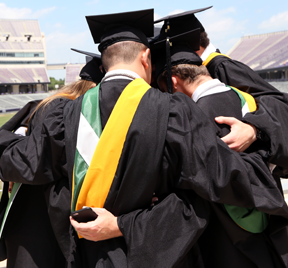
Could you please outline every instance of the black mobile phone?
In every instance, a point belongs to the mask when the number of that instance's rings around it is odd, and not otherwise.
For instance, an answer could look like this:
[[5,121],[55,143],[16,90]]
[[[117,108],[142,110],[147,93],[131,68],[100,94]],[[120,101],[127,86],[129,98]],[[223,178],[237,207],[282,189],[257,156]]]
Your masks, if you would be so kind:
[[95,220],[98,216],[90,207],[86,207],[84,208],[71,213],[72,218],[74,219],[78,222],[87,222]]

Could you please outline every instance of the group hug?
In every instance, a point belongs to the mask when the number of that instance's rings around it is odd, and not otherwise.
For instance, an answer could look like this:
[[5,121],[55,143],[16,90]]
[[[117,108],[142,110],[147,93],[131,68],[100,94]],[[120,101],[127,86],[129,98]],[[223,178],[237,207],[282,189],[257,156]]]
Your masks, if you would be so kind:
[[[280,178],[288,178],[288,95],[277,90],[246,65],[230,58],[213,46],[204,27],[196,16],[211,6],[161,18],[154,22],[154,9],[86,17],[89,29],[101,55],[76,49],[72,50],[91,57],[79,74],[80,80],[65,86],[55,94],[41,101],[30,102],[0,128],[0,178],[4,183],[0,207],[0,260],[7,259],[7,268],[217,268],[288,268],[288,208],[284,199]],[[94,218],[78,220],[84,213],[94,214]],[[161,29],[153,24],[163,22]]]

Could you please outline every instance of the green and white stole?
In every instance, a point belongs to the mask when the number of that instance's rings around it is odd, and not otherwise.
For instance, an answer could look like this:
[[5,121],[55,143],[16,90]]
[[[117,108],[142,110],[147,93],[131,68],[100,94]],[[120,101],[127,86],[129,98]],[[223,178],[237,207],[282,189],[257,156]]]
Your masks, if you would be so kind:
[[2,223],[0,229],[0,238],[1,240],[2,236],[5,224],[9,213],[14,201],[17,194],[21,187],[22,183],[14,183],[12,189],[7,206],[5,212]]
[[[268,215],[264,213],[259,211],[255,208],[246,208],[228,205],[224,204],[224,206],[229,215],[237,225],[249,232],[254,233],[260,233],[264,231],[268,225]],[[231,86],[227,86],[236,92],[241,100],[242,114],[243,118],[246,113],[256,111],[257,107],[256,103],[253,97],[249,94],[241,91]]]
[[[264,213],[259,211],[255,208],[245,208],[228,205],[224,205],[228,213],[235,223],[247,231],[254,233],[260,233],[264,231],[268,225],[268,215]],[[254,99],[251,95],[247,93],[230,86],[226,86],[233,90],[237,93],[241,101],[242,113],[242,117],[248,112],[252,112],[258,108]],[[224,56],[228,58],[230,56],[216,52],[212,52],[202,64],[205,66],[207,66],[211,60],[218,56]]]
[[137,78],[126,86],[119,98],[110,116],[102,133],[101,132],[101,124],[99,104],[99,85],[95,88],[91,89],[84,95],[81,112],[77,140],[77,149],[75,157],[73,183],[72,202],[71,207],[72,211],[78,210],[85,206],[103,208],[115,175],[126,137],[130,126],[141,99],[150,87],[143,79]]

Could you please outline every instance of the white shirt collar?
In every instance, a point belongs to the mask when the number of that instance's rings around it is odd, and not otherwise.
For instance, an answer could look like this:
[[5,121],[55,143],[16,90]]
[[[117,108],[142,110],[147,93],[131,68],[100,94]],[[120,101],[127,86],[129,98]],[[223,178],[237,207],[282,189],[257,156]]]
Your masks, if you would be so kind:
[[192,96],[192,99],[196,102],[202,97],[214,94],[224,92],[231,90],[229,87],[228,87],[223,83],[221,83],[218,79],[214,79],[206,82],[197,87]]
[[126,79],[133,80],[137,78],[141,78],[138,74],[130,70],[122,69],[115,69],[117,70],[113,70],[106,73],[101,82],[106,81],[117,79]]
[[213,44],[209,43],[209,44],[206,48],[201,56],[202,61],[205,61],[211,53],[216,52],[216,49]]

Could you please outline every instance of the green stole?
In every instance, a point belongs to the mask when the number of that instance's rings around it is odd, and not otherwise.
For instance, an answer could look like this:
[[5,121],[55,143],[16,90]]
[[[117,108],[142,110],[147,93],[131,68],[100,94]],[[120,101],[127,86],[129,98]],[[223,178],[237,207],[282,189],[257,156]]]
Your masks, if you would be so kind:
[[[143,79],[138,78],[129,83],[123,91],[118,100],[112,112],[102,133],[101,132],[101,123],[99,105],[99,86],[88,91],[85,95],[83,99],[77,139],[77,151],[75,157],[72,200],[72,211],[81,209],[84,206],[103,208],[115,175],[126,137],[139,103],[144,95],[150,87]],[[92,133],[89,138],[87,130],[90,124],[90,131],[94,131],[94,137]],[[82,128],[83,125],[81,121],[85,121],[86,127]],[[90,152],[86,153],[86,157],[82,154],[85,150]],[[87,133],[83,137],[83,132]],[[93,139],[97,140],[96,143]]]

